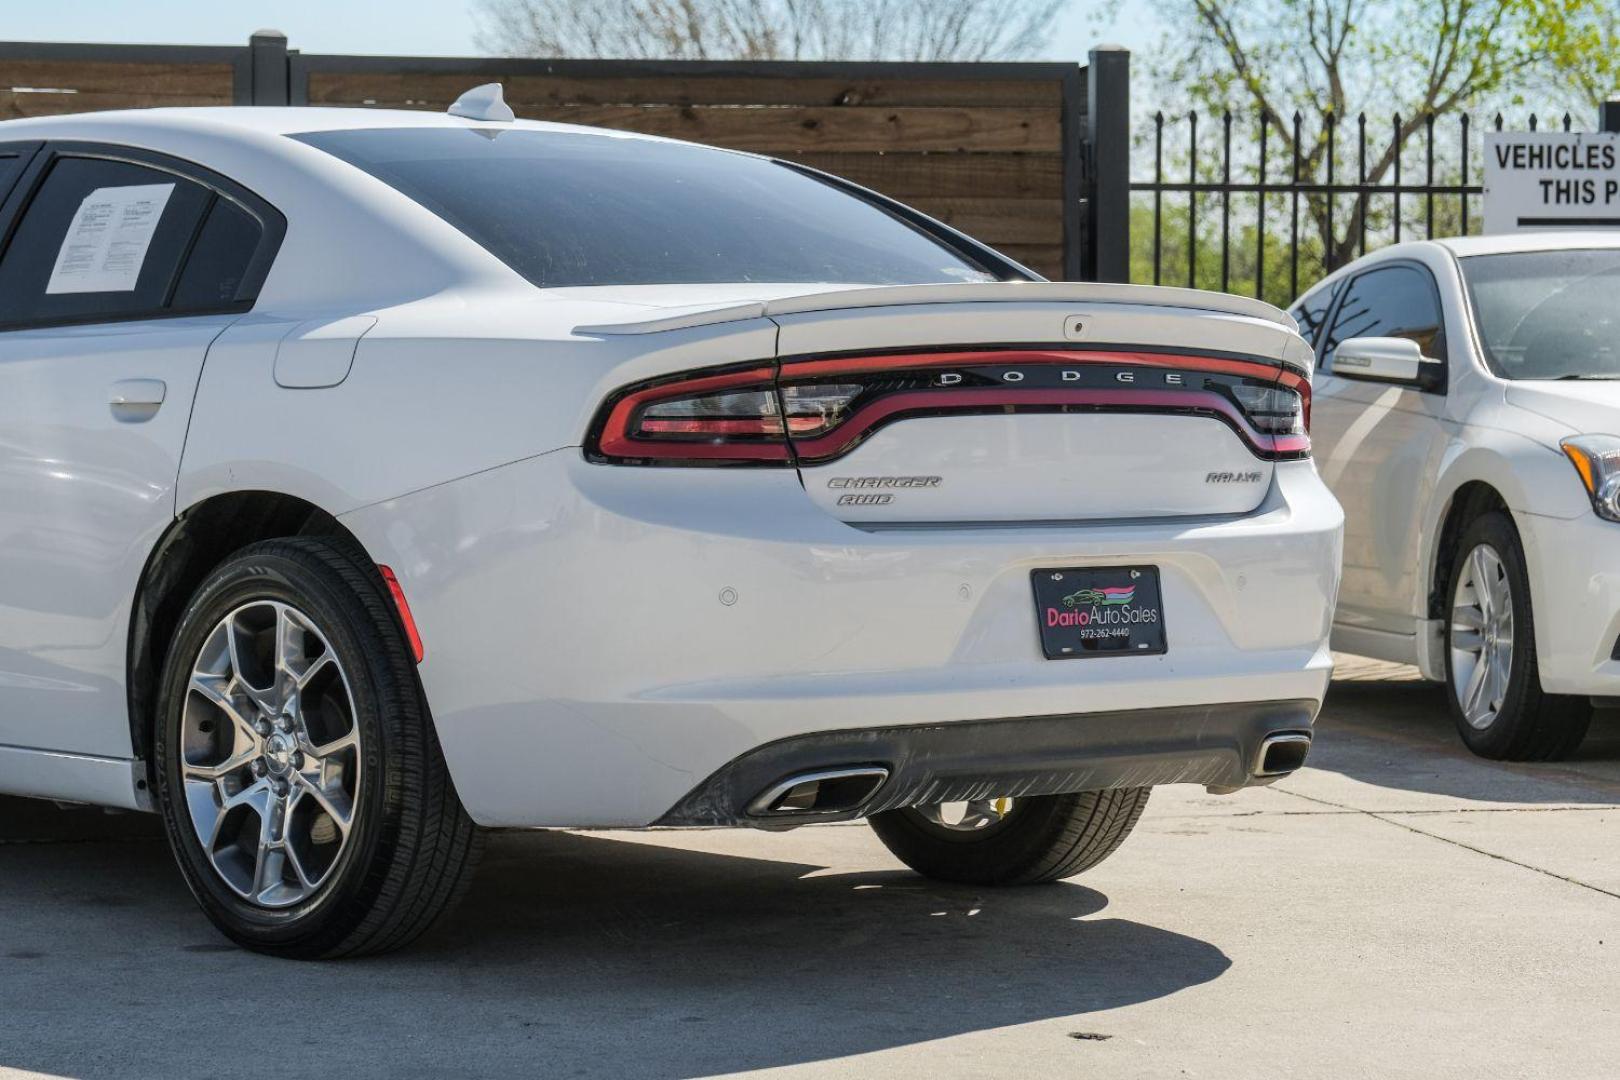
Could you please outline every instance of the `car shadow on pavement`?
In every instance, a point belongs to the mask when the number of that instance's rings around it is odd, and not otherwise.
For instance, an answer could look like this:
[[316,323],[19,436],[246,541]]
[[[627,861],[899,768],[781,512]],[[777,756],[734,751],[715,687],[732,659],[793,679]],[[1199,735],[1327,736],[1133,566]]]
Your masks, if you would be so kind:
[[1371,785],[1479,801],[1539,804],[1620,804],[1620,712],[1598,711],[1582,747],[1567,761],[1544,763],[1496,762],[1474,756],[1462,743],[1448,709],[1445,688],[1418,678],[1415,669],[1387,665],[1394,677],[1335,679],[1329,689],[1307,766],[1335,772]]
[[[833,1059],[975,1032],[1097,1012],[1162,997],[1221,976],[1231,962],[1214,944],[1106,914],[1106,896],[1077,884],[990,891],[936,885],[894,869],[851,872],[802,863],[668,846],[694,834],[493,833],[480,873],[459,912],[413,950],[390,957],[317,965],[273,960],[236,950],[218,937],[193,906],[159,836],[150,834],[108,842],[0,843],[0,1066],[74,1077],[218,1075],[221,1066],[208,1031],[237,1030],[247,1061],[267,1039],[276,1042],[278,1068],[362,1075],[699,1076]],[[842,860],[871,846],[871,867],[894,865],[863,829],[829,827],[788,838],[693,836],[693,845],[804,856],[836,846]],[[1083,1020],[1052,1025],[1053,1052],[1061,1058]]]

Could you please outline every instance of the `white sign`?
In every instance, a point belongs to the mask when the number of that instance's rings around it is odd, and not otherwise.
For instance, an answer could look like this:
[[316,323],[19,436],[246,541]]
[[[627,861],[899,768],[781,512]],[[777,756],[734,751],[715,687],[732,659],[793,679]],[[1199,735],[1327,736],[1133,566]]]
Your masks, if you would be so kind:
[[175,185],[171,183],[96,189],[84,198],[69,226],[46,288],[46,294],[133,291],[156,228]]
[[1553,132],[1494,132],[1486,134],[1484,185],[1484,233],[1491,234],[1550,229],[1620,226],[1620,135]]

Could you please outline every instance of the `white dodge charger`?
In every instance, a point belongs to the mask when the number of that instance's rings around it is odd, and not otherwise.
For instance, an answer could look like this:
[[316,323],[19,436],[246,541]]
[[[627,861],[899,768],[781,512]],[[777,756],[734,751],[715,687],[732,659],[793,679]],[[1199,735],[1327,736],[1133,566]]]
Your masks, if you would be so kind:
[[1095,865],[1131,831],[1152,785],[1189,782],[1232,791],[1298,768],[1331,670],[1326,645],[1338,577],[1342,513],[1308,460],[1310,350],[1285,314],[1253,301],[1184,291],[1049,283],[952,230],[872,192],[786,162],[619,133],[515,121],[487,91],[445,114],[300,109],[163,109],[0,123],[0,792],[162,812],[178,863],[204,911],[236,942],[283,956],[327,956],[395,948],[424,931],[468,879],[480,826],[792,825],[866,817],[900,860],[934,878],[990,884],[1052,880]]

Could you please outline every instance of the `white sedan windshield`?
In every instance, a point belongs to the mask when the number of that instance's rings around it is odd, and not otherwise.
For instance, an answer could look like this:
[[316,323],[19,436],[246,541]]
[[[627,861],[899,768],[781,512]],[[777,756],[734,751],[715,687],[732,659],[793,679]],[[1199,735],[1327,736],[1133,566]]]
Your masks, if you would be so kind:
[[1461,260],[1480,336],[1492,369],[1505,378],[1523,380],[1620,378],[1620,307],[1614,300],[1620,293],[1620,249],[1584,249],[1472,256]]

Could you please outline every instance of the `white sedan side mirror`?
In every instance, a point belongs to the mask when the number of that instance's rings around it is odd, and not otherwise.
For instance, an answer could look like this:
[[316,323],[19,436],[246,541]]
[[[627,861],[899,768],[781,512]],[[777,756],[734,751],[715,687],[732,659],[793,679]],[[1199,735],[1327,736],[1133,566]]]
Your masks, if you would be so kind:
[[1439,361],[1424,357],[1418,343],[1410,339],[1389,337],[1356,337],[1341,342],[1334,351],[1330,373],[1348,378],[1416,384],[1439,372]]

